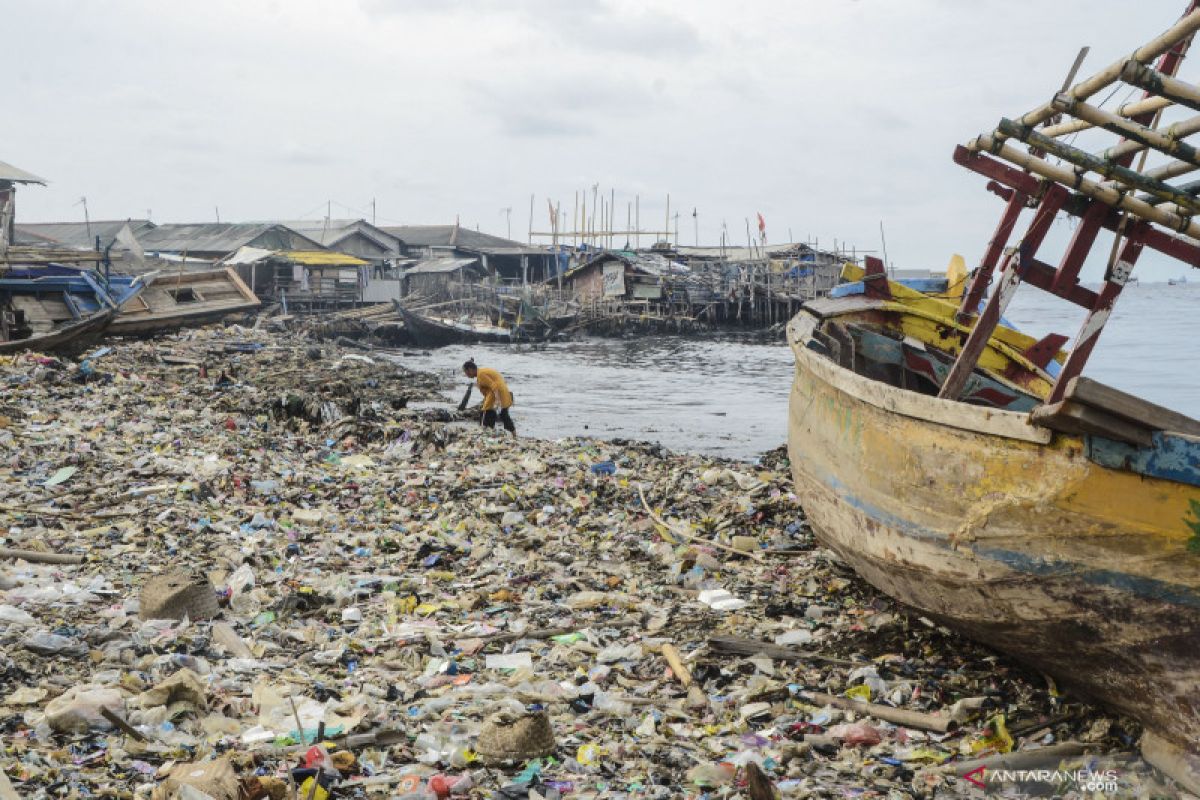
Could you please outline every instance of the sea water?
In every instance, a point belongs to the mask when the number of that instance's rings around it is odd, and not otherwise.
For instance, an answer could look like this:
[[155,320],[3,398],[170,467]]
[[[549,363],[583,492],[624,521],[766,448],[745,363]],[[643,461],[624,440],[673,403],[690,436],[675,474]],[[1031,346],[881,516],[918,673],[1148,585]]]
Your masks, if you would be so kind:
[[[700,338],[648,336],[628,339],[587,338],[537,345],[478,344],[396,352],[396,361],[411,368],[434,371],[447,378],[446,400],[458,403],[468,383],[459,366],[469,357],[504,374],[516,398],[512,415],[521,434],[545,438],[578,435],[656,441],[674,450],[749,460],[786,442],[787,405],[793,372],[791,352],[783,343],[763,344],[736,338]],[[1165,283],[1130,286],[1123,294],[1084,373],[1097,380],[1190,415],[1200,417],[1200,359],[1192,348],[1200,346],[1200,283],[1170,286]],[[1084,310],[1029,287],[1020,290],[1006,316],[1021,329],[1037,337],[1054,331],[1074,338],[1083,322]]]

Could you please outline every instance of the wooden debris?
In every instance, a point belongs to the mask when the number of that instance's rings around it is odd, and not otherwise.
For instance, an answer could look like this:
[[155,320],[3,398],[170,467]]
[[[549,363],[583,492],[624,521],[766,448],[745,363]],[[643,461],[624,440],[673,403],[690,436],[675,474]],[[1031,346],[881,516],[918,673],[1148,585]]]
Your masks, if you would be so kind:
[[819,692],[806,692],[801,692],[802,697],[816,703],[832,706],[906,727],[941,733],[951,732],[958,729],[959,723],[949,716],[940,716],[851,699]]
[[147,737],[135,729],[126,721],[113,711],[106,707],[101,707],[99,711],[102,716],[120,730],[131,737],[140,742],[148,741]]
[[22,560],[33,563],[76,565],[86,562],[86,557],[82,555],[64,554],[32,550],[5,548],[0,548],[0,559],[7,559]]
[[745,770],[748,783],[748,794],[751,800],[775,800],[776,792],[773,784],[757,763],[751,761],[746,764]]
[[762,655],[774,660],[787,661],[809,661],[846,666],[860,666],[861,662],[846,660],[781,646],[766,642],[736,637],[719,636],[708,639],[709,647],[716,651],[748,656]]

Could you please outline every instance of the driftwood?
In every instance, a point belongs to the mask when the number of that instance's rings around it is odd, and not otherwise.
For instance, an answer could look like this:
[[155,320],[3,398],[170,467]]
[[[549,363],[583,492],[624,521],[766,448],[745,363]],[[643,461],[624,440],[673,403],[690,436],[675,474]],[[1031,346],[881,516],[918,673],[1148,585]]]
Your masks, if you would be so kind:
[[750,656],[763,655],[774,660],[787,661],[810,661],[852,667],[861,666],[864,662],[857,662],[794,649],[756,640],[736,637],[719,636],[710,638],[707,643],[711,649],[719,652]]
[[687,667],[683,662],[681,655],[676,647],[669,643],[664,643],[660,650],[676,678],[683,688],[687,690],[687,705],[693,708],[700,708],[708,705],[708,699],[699,685],[695,683],[694,678]]
[[906,727],[942,733],[952,732],[958,728],[958,722],[948,716],[940,716],[851,699],[819,692],[802,691],[801,696],[811,701],[868,716]]
[[29,550],[6,548],[0,548],[0,559],[18,559],[33,563],[76,565],[84,563],[87,557],[81,555],[64,554]]
[[148,741],[147,737],[132,727],[129,723],[114,712],[106,707],[100,707],[99,712],[102,716],[120,730],[131,737],[140,742],[144,742]]
[[1082,754],[1087,750],[1087,746],[1079,742],[1064,742],[1036,749],[1013,752],[946,764],[943,769],[959,775],[970,773],[980,768],[995,770],[1016,770],[1047,766],[1047,763]]
[[512,632],[498,633],[484,638],[484,646],[501,643],[508,643],[524,639],[530,639],[541,640],[569,634],[588,627],[605,627],[620,628],[635,627],[640,624],[640,619],[633,617],[626,617],[607,622],[573,626],[529,630],[521,633]]

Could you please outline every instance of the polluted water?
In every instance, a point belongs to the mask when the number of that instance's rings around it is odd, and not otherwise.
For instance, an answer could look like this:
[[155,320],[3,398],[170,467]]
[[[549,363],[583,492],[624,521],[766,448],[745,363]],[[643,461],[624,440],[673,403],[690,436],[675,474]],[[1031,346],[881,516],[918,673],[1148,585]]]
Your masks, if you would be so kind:
[[[202,329],[149,341],[116,341],[74,357],[26,353],[0,358],[0,798],[319,798],[982,797],[984,791],[962,775],[997,764],[1113,769],[1120,796],[1171,796],[1174,787],[1129,754],[1139,734],[1136,724],[1087,705],[1049,680],[892,604],[816,541],[793,494],[785,451],[765,448],[754,462],[673,451],[656,442],[614,442],[574,435],[541,439],[483,430],[444,399],[462,389],[404,358],[314,341],[299,333],[234,326]],[[683,384],[689,397],[702,397],[719,382],[697,368]],[[521,431],[525,374],[511,375]],[[562,391],[587,419],[588,391]],[[1093,796],[1076,785],[1049,787],[1059,797]],[[1022,797],[1029,786],[987,790]]]

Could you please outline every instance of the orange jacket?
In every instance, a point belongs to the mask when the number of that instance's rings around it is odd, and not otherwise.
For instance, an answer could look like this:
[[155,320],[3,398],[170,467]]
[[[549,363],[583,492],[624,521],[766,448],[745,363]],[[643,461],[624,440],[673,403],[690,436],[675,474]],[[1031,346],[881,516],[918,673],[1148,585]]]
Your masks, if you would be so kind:
[[489,368],[478,368],[476,378],[477,385],[484,398],[482,407],[484,411],[509,408],[513,403],[513,398],[502,375],[496,370]]

